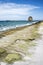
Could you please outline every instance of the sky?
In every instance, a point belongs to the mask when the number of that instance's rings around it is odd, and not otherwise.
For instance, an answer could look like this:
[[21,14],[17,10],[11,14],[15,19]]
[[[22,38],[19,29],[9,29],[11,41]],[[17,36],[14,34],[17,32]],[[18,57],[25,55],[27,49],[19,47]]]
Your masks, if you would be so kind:
[[28,20],[28,17],[31,16],[32,16],[34,20],[43,20],[43,0],[0,0],[0,20]]

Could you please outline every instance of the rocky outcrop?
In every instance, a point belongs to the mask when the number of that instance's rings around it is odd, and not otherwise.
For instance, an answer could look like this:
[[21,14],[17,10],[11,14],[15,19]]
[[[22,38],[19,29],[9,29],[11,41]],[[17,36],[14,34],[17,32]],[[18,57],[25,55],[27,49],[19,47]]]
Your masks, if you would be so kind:
[[33,20],[32,16],[29,16],[28,21],[33,21]]
[[15,54],[8,54],[4,60],[8,63],[10,63],[21,60],[21,55],[17,53],[13,53]]
[[0,55],[3,55],[1,54],[6,53],[6,50],[2,48],[0,48]]

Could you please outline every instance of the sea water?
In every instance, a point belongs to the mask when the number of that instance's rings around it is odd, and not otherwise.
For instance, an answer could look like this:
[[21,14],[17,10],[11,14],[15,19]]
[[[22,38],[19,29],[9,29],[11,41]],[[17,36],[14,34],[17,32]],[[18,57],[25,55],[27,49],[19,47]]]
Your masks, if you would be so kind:
[[8,20],[10,21],[0,21],[0,31],[4,31],[10,29],[17,28],[15,27],[20,27],[33,24],[34,23],[39,22],[37,21],[30,21],[32,22],[28,21],[12,21]]

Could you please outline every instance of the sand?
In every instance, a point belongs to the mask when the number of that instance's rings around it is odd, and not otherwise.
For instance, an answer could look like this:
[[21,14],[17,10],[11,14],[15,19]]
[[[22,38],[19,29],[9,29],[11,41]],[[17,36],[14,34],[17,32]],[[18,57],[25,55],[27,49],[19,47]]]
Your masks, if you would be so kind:
[[0,48],[6,49],[5,50],[9,53],[17,53],[21,54],[25,59],[26,56],[26,59],[29,55],[29,57],[33,54],[34,48],[34,46],[35,48],[37,44],[35,44],[37,43],[33,41],[36,40],[40,38],[40,35],[42,35],[41,31],[42,33],[43,23],[43,22],[41,22],[30,26],[26,26],[24,27],[11,30],[6,31],[1,34],[1,35],[5,35],[1,37],[0,40]]
[[1,47],[5,47],[13,43],[14,43],[15,40],[22,39],[34,39],[35,38],[34,33],[35,35],[38,31],[39,23],[34,25],[21,28],[14,30],[16,29],[10,30],[9,30],[1,34],[2,35],[6,35],[1,38],[0,39],[0,47],[3,46]]

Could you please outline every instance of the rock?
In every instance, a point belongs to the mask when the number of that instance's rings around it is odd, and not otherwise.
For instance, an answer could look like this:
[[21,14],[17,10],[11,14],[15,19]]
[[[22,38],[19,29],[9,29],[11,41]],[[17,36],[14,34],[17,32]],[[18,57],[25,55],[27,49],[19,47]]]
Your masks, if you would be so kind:
[[15,54],[8,54],[6,58],[5,56],[5,60],[7,63],[11,63],[16,61],[21,60],[21,55],[17,53],[13,53]]
[[5,37],[5,35],[4,34],[0,34],[0,38]]
[[35,40],[35,38],[31,35],[29,39],[31,41]]
[[28,21],[33,21],[33,20],[32,16],[29,16]]
[[2,48],[0,48],[0,55],[6,52],[6,50]]

